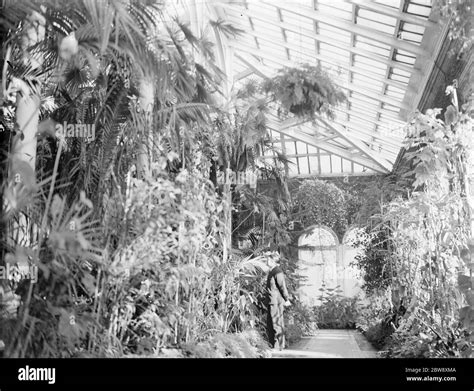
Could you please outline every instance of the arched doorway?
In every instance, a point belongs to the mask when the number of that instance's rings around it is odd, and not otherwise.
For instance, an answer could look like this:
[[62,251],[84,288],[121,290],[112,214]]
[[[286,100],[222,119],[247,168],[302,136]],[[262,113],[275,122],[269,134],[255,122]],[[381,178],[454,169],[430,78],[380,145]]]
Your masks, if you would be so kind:
[[363,298],[362,279],[359,269],[352,264],[355,260],[356,256],[360,250],[353,245],[361,229],[357,227],[352,227],[344,235],[341,247],[341,261],[343,272],[343,286],[342,284],[343,295],[347,297],[353,297],[358,295]]
[[339,241],[335,233],[329,228],[322,226],[313,226],[301,235],[298,241],[299,248],[299,254],[298,271],[300,276],[304,278],[299,293],[301,301],[309,305],[318,305],[320,302],[321,289],[324,285],[327,288],[335,288],[339,285],[337,267]]
[[359,228],[353,228],[347,231],[341,244],[336,235],[330,228],[322,226],[314,226],[307,229],[300,237],[298,241],[299,249],[298,273],[303,279],[299,292],[300,300],[306,304],[311,305],[319,305],[323,287],[327,289],[337,289],[340,294],[347,297],[362,296],[363,292],[361,289],[362,282],[359,271],[352,264],[356,255],[359,250],[352,245],[352,243],[358,232]]

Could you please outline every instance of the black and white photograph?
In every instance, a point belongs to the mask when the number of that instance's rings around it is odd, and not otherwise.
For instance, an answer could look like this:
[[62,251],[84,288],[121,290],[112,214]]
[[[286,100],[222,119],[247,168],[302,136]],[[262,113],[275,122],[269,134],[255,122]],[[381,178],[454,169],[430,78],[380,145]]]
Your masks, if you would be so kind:
[[474,0],[0,0],[1,84],[0,143],[0,390],[125,386],[159,386],[254,385],[326,389],[333,386],[380,390],[387,385],[408,389],[474,391]]

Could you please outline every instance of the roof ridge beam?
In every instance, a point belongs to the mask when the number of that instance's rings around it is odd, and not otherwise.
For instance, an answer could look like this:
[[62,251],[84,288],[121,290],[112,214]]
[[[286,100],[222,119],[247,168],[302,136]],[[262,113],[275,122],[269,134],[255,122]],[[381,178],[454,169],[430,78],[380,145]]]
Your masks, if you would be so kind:
[[[398,153],[402,145],[401,142],[397,145],[389,141],[389,142],[386,141],[384,136],[375,134],[368,132],[364,132],[351,127],[350,124],[346,125],[340,121],[336,120],[334,121],[344,127],[348,128],[348,132],[357,137],[362,141],[371,142],[365,139],[368,137],[377,139],[382,141],[387,144],[385,146],[387,150],[389,149]],[[305,119],[300,119],[295,117],[291,117],[286,119],[281,122],[281,128],[284,129],[290,128],[290,127],[302,125],[312,121]],[[273,112],[271,115],[275,116]],[[333,131],[327,128],[327,130]]]
[[357,148],[361,151],[368,157],[381,167],[386,170],[390,172],[392,167],[390,163],[382,156],[376,152],[372,150],[359,140],[354,140],[348,131],[340,125],[336,124],[331,124],[320,116],[318,116],[317,121],[319,121],[338,134],[345,140],[353,146]]
[[[354,135],[349,131],[342,127],[342,125],[337,124],[334,126],[332,125],[320,116],[316,117],[316,121],[320,121],[324,126],[325,129],[330,131],[357,149],[362,151],[366,155],[373,160],[378,164],[382,164],[383,168],[390,170],[385,162],[383,157],[375,151],[370,150],[370,148],[365,145],[363,141],[371,143],[371,142],[357,138],[356,142],[350,137]],[[287,119],[280,123],[280,129],[284,130],[292,127],[299,126],[310,121],[303,121],[297,117],[293,117]],[[310,130],[309,125],[304,125],[304,128]],[[336,128],[340,125],[340,129]],[[275,116],[273,113],[272,115],[274,118]]]
[[[401,142],[399,145],[395,145],[391,142],[387,142],[383,137],[379,135],[366,132],[362,132],[350,127],[350,125],[347,126],[342,123],[336,119],[335,122],[341,126],[350,129],[346,129],[350,134],[356,137],[362,141],[372,143],[378,141],[366,140],[367,137],[371,138],[375,138],[382,141],[387,144],[391,144],[385,146],[388,151],[389,149],[398,153],[401,147]],[[306,120],[300,119],[296,117],[290,117],[281,122],[282,129],[285,129],[296,126],[299,126],[306,123],[311,122],[311,120]],[[335,134],[334,130],[328,127],[324,123],[324,130],[330,131],[330,134]],[[276,118],[275,113],[269,114],[275,118]]]
[[315,139],[309,135],[299,133],[299,134],[292,129],[281,130],[278,122],[270,120],[267,124],[268,127],[274,131],[286,136],[305,143],[340,157],[371,169],[377,172],[384,173],[390,172],[390,169],[386,169],[381,167],[370,159],[367,158],[359,154],[355,154],[349,151],[333,145],[327,142],[322,142]]
[[253,72],[265,79],[266,79],[274,72],[269,68],[255,60],[255,61],[248,59],[244,58],[244,57],[237,53],[235,53],[235,57],[236,57],[246,65],[253,70]]

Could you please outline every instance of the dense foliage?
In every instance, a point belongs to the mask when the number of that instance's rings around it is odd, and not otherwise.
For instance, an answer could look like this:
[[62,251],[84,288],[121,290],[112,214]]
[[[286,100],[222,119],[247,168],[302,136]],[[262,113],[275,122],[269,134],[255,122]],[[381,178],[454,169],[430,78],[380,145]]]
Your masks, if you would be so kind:
[[381,229],[377,230],[373,230],[366,226],[364,232],[361,232],[353,242],[352,245],[358,248],[362,248],[365,250],[356,253],[354,263],[362,272],[362,277],[364,281],[362,287],[369,295],[377,291],[382,291],[389,287],[392,281],[393,274],[388,256],[388,249],[389,241],[387,237],[387,231]]
[[294,205],[293,214],[293,219],[301,221],[304,227],[309,227],[313,225],[324,225],[334,230],[341,239],[347,228],[348,224],[348,214],[345,193],[335,185],[318,179],[304,181],[298,189],[293,198]]
[[[39,268],[37,282],[18,276],[0,282],[0,341],[6,357],[64,357],[165,355],[207,357],[254,357],[266,355],[265,260],[269,249],[280,251],[290,293],[294,293],[298,285],[296,266],[286,247],[292,241],[288,231],[289,197],[284,175],[285,157],[278,152],[271,164],[260,157],[271,148],[266,121],[268,96],[285,112],[287,101],[274,87],[248,86],[228,97],[233,103],[223,102],[222,72],[216,64],[213,37],[223,41],[241,32],[222,21],[210,21],[202,33],[178,18],[162,2],[108,1],[76,1],[65,8],[58,0],[7,2],[2,9],[2,34],[9,35],[2,48],[2,128],[2,156],[9,157],[2,166],[1,265],[19,265]],[[303,91],[296,104],[326,113],[341,96],[325,73],[307,66],[295,71],[309,81],[313,92]],[[234,183],[227,177],[229,171],[235,174],[257,173],[278,183],[277,199],[260,194],[251,183]],[[73,137],[57,132],[58,125],[95,130],[89,137]],[[32,120],[28,129],[20,123],[24,111],[37,109],[40,114]],[[25,156],[23,140],[35,141]],[[251,246],[238,248],[241,238],[248,238]]]
[[350,329],[355,328],[359,309],[359,299],[356,297],[344,297],[341,293],[340,288],[327,288],[323,285],[320,298],[321,304],[317,306],[313,309],[318,327],[324,329]]
[[472,351],[472,324],[469,319],[472,312],[466,286],[459,283],[468,279],[462,254],[468,254],[469,220],[470,208],[466,201],[467,179],[466,167],[472,166],[472,119],[452,105],[446,111],[444,122],[436,117],[440,110],[430,110],[425,114],[418,113],[407,126],[407,154],[413,163],[413,187],[406,197],[397,197],[386,205],[378,216],[377,223],[369,233],[369,240],[362,244],[366,251],[358,260],[359,265],[364,271],[368,291],[387,288],[391,291],[391,310],[367,329],[373,339],[386,346],[388,357],[453,356],[470,356]]

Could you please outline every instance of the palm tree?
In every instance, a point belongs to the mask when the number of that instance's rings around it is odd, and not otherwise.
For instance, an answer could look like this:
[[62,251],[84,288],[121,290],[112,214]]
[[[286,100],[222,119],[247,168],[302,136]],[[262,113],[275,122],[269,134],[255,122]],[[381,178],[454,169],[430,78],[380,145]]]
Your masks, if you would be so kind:
[[[13,78],[26,95],[33,92],[36,99],[26,102],[21,94],[16,108],[12,106],[10,134],[17,128],[13,124],[19,121],[20,129],[10,150],[16,153],[22,181],[31,184],[31,197],[21,202],[17,199],[18,191],[10,191],[17,186],[11,173],[6,188],[4,210],[10,212],[10,221],[20,215],[30,220],[36,234],[23,246],[34,249],[34,257],[40,266],[49,259],[57,244],[68,240],[68,227],[62,219],[54,221],[54,215],[75,216],[75,209],[88,210],[77,219],[102,220],[118,200],[119,210],[133,166],[147,166],[156,158],[157,144],[167,141],[182,148],[179,129],[205,119],[206,97],[205,92],[214,82],[211,48],[207,42],[195,39],[185,25],[176,20],[170,22],[163,4],[150,2],[89,0],[70,3],[66,8],[62,2],[52,0],[40,3],[26,0],[18,2],[7,2],[1,20],[10,30],[4,52],[11,65],[3,72],[4,98]],[[34,287],[30,285],[24,298],[26,303],[8,351],[15,355],[23,355],[28,351],[35,319],[28,314],[29,303],[37,300],[32,291],[55,293],[49,303],[62,309],[61,298],[53,288],[39,284]],[[81,220],[84,225],[79,232],[84,240],[80,246],[88,246],[89,242],[113,252],[128,236],[128,227],[107,225],[98,230],[85,220]],[[31,21],[39,21],[40,29],[44,24],[44,33],[28,44],[33,47],[30,53],[42,53],[42,61],[33,65],[19,55],[24,44],[23,31],[28,32],[29,25],[23,22],[31,14]],[[56,124],[94,124],[95,137],[94,141],[78,138],[58,141],[55,134]],[[80,271],[73,265],[73,252],[58,255],[71,270],[77,270],[81,279],[95,273]],[[203,52],[202,59],[210,64],[211,73],[202,64],[196,64],[188,54],[191,46]],[[57,282],[73,292],[84,283],[80,280]],[[40,274],[41,279],[57,270],[48,266]],[[17,146],[23,143],[30,140],[28,154]],[[23,121],[25,112],[35,114],[34,121]],[[141,159],[138,152],[146,152],[146,159]],[[64,37],[58,46],[56,35]],[[83,189],[84,193],[78,201],[77,196]],[[98,259],[89,253],[89,260]],[[19,243],[13,242],[10,251]]]

